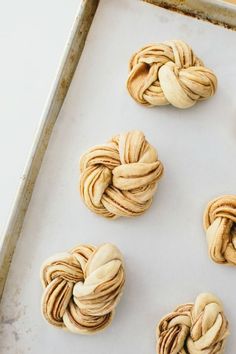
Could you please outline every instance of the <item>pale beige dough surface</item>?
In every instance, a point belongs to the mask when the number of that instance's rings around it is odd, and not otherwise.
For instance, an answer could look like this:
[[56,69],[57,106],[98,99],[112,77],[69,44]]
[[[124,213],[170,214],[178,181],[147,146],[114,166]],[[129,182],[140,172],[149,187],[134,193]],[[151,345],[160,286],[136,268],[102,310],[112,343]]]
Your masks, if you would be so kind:
[[219,197],[218,197],[208,203],[204,213],[203,221],[207,239],[208,247],[208,252],[210,257],[213,261],[217,263],[222,264],[236,265],[236,195],[224,195]]
[[176,107],[182,109],[192,107],[198,100],[205,100],[214,95],[217,85],[217,79],[213,71],[204,66],[202,60],[197,57],[190,46],[182,40],[174,40],[170,41],[166,41],[162,43],[146,45],[131,57],[129,64],[129,76],[127,82],[127,87],[128,91],[135,101],[146,106],[159,106],[171,104]]
[[221,301],[215,296],[209,293],[202,293],[196,298],[195,303],[182,305],[176,308],[176,310],[167,315],[162,319],[157,327],[157,354],[220,354],[224,353],[226,339],[229,334],[229,325],[225,315]]
[[46,260],[41,267],[41,281],[44,288],[41,303],[41,309],[43,317],[52,325],[57,327],[64,328],[74,333],[87,334],[92,334],[105,328],[111,323],[116,307],[122,294],[125,278],[123,257],[117,247],[108,243],[97,247],[90,245],[81,245],[76,247],[68,252],[60,253]]
[[87,152],[83,154],[80,160],[80,193],[82,198],[89,209],[94,212],[107,218],[116,218],[120,216],[137,216],[143,214],[150,206],[159,181],[163,173],[163,167],[162,163],[158,158],[157,150],[146,140],[143,132],[139,131],[131,131],[126,133],[122,133],[112,138],[106,144],[93,146]]

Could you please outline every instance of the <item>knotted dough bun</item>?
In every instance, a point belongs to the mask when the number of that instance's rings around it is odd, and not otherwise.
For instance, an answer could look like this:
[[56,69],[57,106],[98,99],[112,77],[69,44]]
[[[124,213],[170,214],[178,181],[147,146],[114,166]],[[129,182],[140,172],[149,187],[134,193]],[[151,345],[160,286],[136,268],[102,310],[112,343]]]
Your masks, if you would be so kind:
[[205,211],[204,216],[204,227],[206,232],[209,252],[209,255],[214,262],[223,264],[227,264],[236,265],[236,195],[225,195],[215,199],[208,204]]
[[228,322],[224,314],[222,305],[219,299],[213,295],[208,293],[203,293],[197,297],[194,304],[187,304],[177,307],[176,310],[164,317],[160,322],[157,328],[157,354],[222,354],[224,350],[225,339],[229,335],[228,326]]
[[158,44],[148,45],[141,49],[131,57],[129,65],[129,76],[127,82],[127,89],[134,100],[141,104],[149,106],[157,106],[171,104],[176,107],[181,108],[187,108],[192,106],[199,100],[204,100],[214,95],[217,85],[217,79],[214,73],[209,69],[205,67],[203,63],[193,52],[189,45],[180,40],[173,40]]
[[112,319],[116,307],[121,297],[125,280],[124,265],[123,258],[119,250],[113,244],[104,244],[99,247],[95,247],[90,245],[82,245],[75,248],[68,252],[60,253],[46,260],[42,266],[41,271],[41,281],[45,289],[42,298],[41,307],[43,316],[50,324],[67,329],[73,333],[92,334],[103,329],[109,325]]
[[133,131],[121,134],[114,137],[107,143],[102,145],[98,145],[91,148],[81,157],[80,164],[81,177],[80,178],[80,193],[87,207],[94,212],[108,218],[115,218],[121,216],[136,216],[142,214],[150,207],[153,196],[156,190],[157,184],[163,173],[163,165],[158,159],[157,151],[147,141],[143,133],[139,131]]

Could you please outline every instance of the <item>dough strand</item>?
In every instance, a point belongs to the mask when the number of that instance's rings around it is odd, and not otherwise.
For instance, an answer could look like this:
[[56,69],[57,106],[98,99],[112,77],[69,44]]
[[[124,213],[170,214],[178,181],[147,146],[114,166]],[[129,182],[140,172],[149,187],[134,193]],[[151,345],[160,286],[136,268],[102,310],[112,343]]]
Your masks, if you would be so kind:
[[209,203],[206,208],[204,213],[203,222],[206,233],[208,245],[209,255],[212,260],[217,263],[224,264],[236,265],[236,195],[225,195],[216,198]]
[[89,209],[98,214],[108,218],[116,218],[122,216],[130,217],[143,214],[151,205],[153,196],[156,190],[157,184],[163,173],[163,165],[159,159],[156,151],[147,141],[143,133],[139,131],[131,131],[113,137],[108,143],[92,147],[81,157],[80,164],[80,193],[82,198]]
[[40,275],[42,284],[44,288],[41,305],[42,314],[46,321],[55,326],[63,328],[75,333],[88,334],[92,334],[105,328],[110,324],[114,314],[115,309],[121,297],[125,280],[124,263],[123,258],[118,248],[111,244],[107,243],[97,247],[90,245],[81,245],[68,252],[60,253],[46,260],[42,266]]
[[228,323],[223,310],[223,306],[219,299],[213,295],[208,293],[201,293],[196,299],[194,304],[191,303],[182,305],[178,307],[174,311],[167,315],[162,319],[157,327],[157,354],[221,354],[224,352],[225,340],[229,334]]
[[214,95],[217,87],[217,79],[213,71],[205,67],[203,63],[194,53],[188,44],[180,40],[173,40],[162,43],[146,45],[131,57],[129,65],[129,76],[127,82],[127,87],[128,91],[135,101],[146,106],[158,106],[171,104],[176,107],[184,109],[193,106],[198,100],[205,100]]

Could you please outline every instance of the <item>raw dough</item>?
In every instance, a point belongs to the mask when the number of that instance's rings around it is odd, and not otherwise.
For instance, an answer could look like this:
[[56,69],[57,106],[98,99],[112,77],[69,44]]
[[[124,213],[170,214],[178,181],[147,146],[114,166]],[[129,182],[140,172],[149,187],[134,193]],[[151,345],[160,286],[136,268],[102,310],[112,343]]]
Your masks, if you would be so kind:
[[164,317],[160,322],[157,328],[157,354],[222,354],[224,350],[225,339],[229,335],[228,322],[224,314],[222,305],[219,299],[213,295],[208,293],[203,293],[198,296],[194,304],[187,304],[177,307],[176,310]]
[[236,265],[236,195],[226,195],[217,198],[210,202],[207,206],[204,214],[204,218],[203,222],[207,237],[208,247],[209,251],[209,255],[213,261],[217,263],[226,264]]
[[80,182],[80,192],[83,199],[88,208],[94,212],[108,218],[115,218],[121,216],[134,216],[142,214],[150,207],[153,196],[156,190],[157,184],[163,173],[163,165],[158,159],[156,150],[147,142],[143,133],[139,131],[133,131],[121,134],[114,137],[106,144],[94,146],[83,155],[80,162],[80,169],[81,173]]
[[41,281],[45,289],[42,298],[41,308],[43,316],[49,323],[55,326],[65,328],[74,333],[92,334],[103,329],[109,325],[111,321],[116,307],[121,297],[125,280],[123,257],[118,249],[114,245],[106,243],[97,248],[90,245],[82,245],[75,248],[68,252],[61,253],[54,256],[45,261],[41,269]]
[[148,45],[141,49],[131,57],[129,65],[129,76],[127,82],[127,88],[130,94],[138,103],[149,106],[157,106],[171,104],[176,107],[181,108],[187,108],[193,106],[199,100],[204,100],[215,94],[217,83],[217,79],[215,75],[210,69],[206,68],[201,60],[195,55],[190,47],[184,42],[180,40],[174,40],[161,43]]

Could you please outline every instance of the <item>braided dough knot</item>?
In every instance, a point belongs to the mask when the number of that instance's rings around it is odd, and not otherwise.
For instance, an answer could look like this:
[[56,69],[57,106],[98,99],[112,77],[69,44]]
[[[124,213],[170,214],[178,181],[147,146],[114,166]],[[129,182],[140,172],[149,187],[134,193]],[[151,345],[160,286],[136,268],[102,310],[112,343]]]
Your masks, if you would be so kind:
[[236,196],[232,195],[224,195],[226,196],[219,197],[210,202],[207,207],[204,214],[204,227],[206,231],[207,238],[208,244],[209,254],[212,260],[218,263],[222,263],[236,265]]
[[129,67],[130,72],[127,82],[127,88],[131,96],[139,103],[149,106],[155,106],[171,104],[179,108],[187,108],[192,106],[199,100],[204,100],[215,94],[217,83],[217,78],[211,70],[205,67],[202,61],[195,55],[190,47],[184,42],[180,40],[175,40],[157,44],[147,45],[132,56],[130,60]]
[[90,245],[83,245],[73,249],[68,252],[58,254],[46,260],[41,269],[41,281],[45,289],[42,298],[42,313],[45,319],[52,325],[66,328],[72,332],[77,333],[92,333],[101,330],[110,324],[114,313],[114,310],[119,301],[125,280],[123,261],[121,253],[114,245],[109,244],[105,244],[97,248]]
[[205,293],[198,296],[194,304],[188,304],[179,306],[176,310],[162,319],[157,329],[157,334],[159,338],[157,348],[158,354],[219,354],[223,352],[225,340],[229,333],[228,328],[228,322],[223,312],[223,308],[221,302],[214,295]]
[[132,131],[114,137],[106,144],[93,147],[81,157],[80,166],[81,173],[80,184],[80,193],[87,207],[96,213],[109,218],[113,218],[121,216],[133,216],[140,215],[148,209],[150,205],[157,186],[157,182],[161,178],[163,171],[163,165],[158,159],[156,150],[147,142],[143,133],[139,131]]

